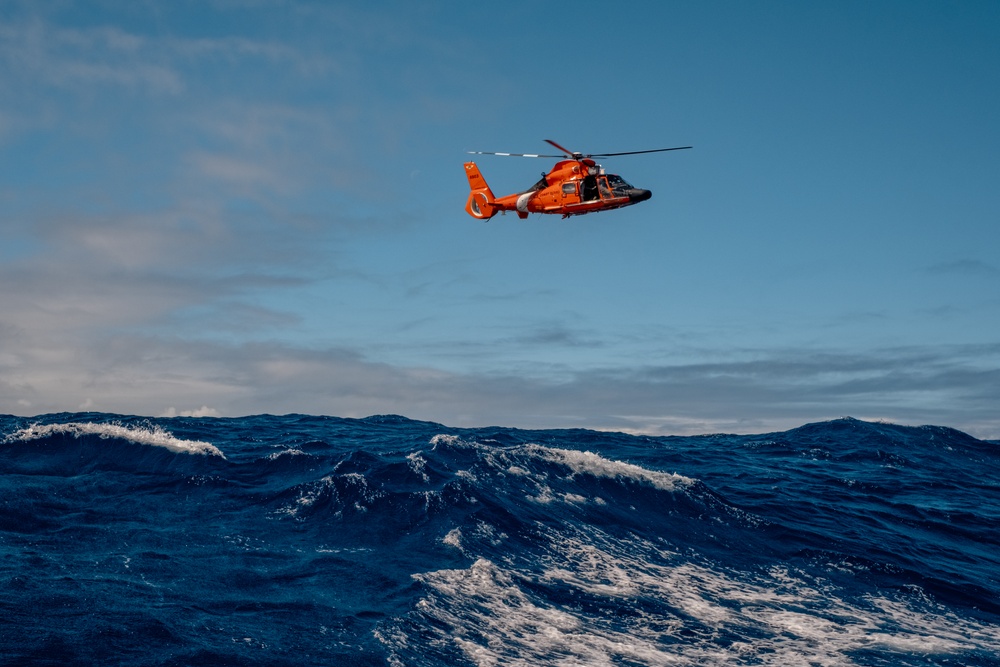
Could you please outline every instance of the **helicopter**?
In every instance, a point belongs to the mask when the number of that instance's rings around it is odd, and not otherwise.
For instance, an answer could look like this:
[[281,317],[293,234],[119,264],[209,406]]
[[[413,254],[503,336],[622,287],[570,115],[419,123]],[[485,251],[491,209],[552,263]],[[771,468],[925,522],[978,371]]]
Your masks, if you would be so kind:
[[520,219],[526,219],[529,213],[561,214],[563,218],[625,207],[647,200],[651,197],[651,191],[634,187],[617,175],[607,173],[593,158],[600,158],[688,149],[692,146],[600,154],[585,154],[569,151],[554,141],[546,139],[547,143],[562,151],[562,155],[467,151],[469,154],[535,158],[560,158],[554,167],[527,191],[496,198],[481,173],[475,162],[466,162],[464,166],[471,190],[465,209],[472,217],[486,221],[499,212],[515,211]]

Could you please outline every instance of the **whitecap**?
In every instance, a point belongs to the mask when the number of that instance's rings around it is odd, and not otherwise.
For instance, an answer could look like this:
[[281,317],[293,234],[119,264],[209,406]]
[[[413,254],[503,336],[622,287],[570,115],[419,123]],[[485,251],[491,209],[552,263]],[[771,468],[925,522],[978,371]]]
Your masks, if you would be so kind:
[[121,439],[138,444],[161,447],[176,453],[211,455],[226,458],[220,449],[207,442],[180,439],[175,437],[171,433],[156,425],[145,427],[123,425],[119,423],[75,423],[31,425],[8,436],[5,442],[23,442],[61,435],[76,437],[96,436],[102,439]]
[[671,491],[692,486],[696,480],[674,473],[666,473],[650,470],[625,462],[610,460],[592,452],[554,448],[537,445],[527,445],[527,452],[549,461],[567,466],[575,474],[587,474],[599,478],[628,479],[651,486],[660,490]]
[[437,434],[430,441],[434,447],[465,448],[478,449],[486,453],[487,460],[496,467],[516,476],[531,476],[524,466],[510,459],[510,455],[523,454],[567,467],[571,475],[586,474],[599,478],[629,479],[667,492],[692,487],[697,480],[675,473],[667,473],[648,469],[626,462],[611,460],[592,452],[557,448],[534,444],[529,444],[506,449],[489,447],[481,443],[463,440],[453,435]]
[[309,456],[308,453],[298,449],[292,448],[291,448],[276,452],[273,452],[267,456],[267,460],[274,461],[288,457],[305,456]]

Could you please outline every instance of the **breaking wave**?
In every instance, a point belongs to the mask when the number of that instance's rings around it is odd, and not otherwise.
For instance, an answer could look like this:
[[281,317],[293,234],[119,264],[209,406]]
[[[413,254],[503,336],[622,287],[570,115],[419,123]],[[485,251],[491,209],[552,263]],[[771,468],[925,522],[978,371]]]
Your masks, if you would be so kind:
[[25,442],[35,440],[43,440],[59,436],[67,436],[79,439],[88,436],[95,436],[101,439],[119,439],[142,445],[161,447],[176,453],[203,454],[223,456],[222,452],[212,444],[205,442],[177,439],[160,426],[152,425],[145,427],[124,425],[117,423],[57,423],[55,424],[34,424],[21,429],[7,436],[6,442]]

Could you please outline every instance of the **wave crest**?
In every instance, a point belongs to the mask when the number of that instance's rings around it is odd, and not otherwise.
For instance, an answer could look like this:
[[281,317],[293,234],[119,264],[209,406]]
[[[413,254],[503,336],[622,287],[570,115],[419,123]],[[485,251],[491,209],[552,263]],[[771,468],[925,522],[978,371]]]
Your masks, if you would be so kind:
[[582,451],[532,445],[528,445],[526,449],[530,453],[551,462],[568,467],[574,474],[586,474],[597,478],[626,479],[645,484],[664,491],[673,491],[690,487],[695,484],[695,480],[675,473],[666,473],[648,469],[630,463],[608,459],[589,451]]
[[6,442],[26,442],[56,436],[68,436],[76,438],[94,436],[104,439],[119,439],[143,445],[160,447],[176,453],[210,455],[225,458],[221,450],[208,442],[180,439],[157,425],[145,427],[123,425],[119,423],[81,423],[73,422],[62,424],[34,424],[11,434],[6,438]]

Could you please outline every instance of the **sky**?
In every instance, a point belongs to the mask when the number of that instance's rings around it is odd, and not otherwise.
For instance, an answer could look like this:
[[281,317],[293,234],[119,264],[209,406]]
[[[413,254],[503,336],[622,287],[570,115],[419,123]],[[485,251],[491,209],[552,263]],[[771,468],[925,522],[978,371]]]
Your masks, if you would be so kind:
[[[991,1],[697,2],[347,2],[235,0],[0,2],[0,413],[23,415],[84,411],[160,416],[231,416],[298,413],[352,417],[391,413],[450,425],[601,429],[653,434],[764,433],[840,417],[956,427],[980,438],[1000,438],[1000,4]],[[497,195],[527,190],[554,160],[468,155],[467,151],[551,152],[545,138],[588,154],[692,145],[692,150],[609,158],[602,165],[654,197],[632,208],[571,218],[498,216],[485,223],[467,216],[463,161],[474,159]]]

